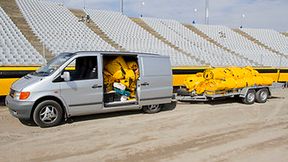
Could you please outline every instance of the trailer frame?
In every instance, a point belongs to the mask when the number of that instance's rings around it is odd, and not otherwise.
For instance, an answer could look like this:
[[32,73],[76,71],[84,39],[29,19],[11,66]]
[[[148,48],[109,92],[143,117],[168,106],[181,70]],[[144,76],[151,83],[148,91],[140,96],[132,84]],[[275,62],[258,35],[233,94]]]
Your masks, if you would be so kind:
[[[280,88],[284,88],[284,84],[282,83],[274,83],[270,86],[259,86],[255,85],[253,86],[236,89],[227,90],[219,91],[206,91],[201,95],[197,95],[195,92],[195,91],[190,92],[189,95],[179,95],[178,93],[176,99],[181,102],[187,102],[200,101],[204,102],[213,100],[221,98],[232,98],[236,96],[239,96],[239,98],[245,99],[250,91],[253,90],[256,92],[260,90],[261,89],[267,89],[268,93],[268,97],[271,97],[272,92],[276,89]],[[246,104],[250,104],[252,103],[248,103]]]

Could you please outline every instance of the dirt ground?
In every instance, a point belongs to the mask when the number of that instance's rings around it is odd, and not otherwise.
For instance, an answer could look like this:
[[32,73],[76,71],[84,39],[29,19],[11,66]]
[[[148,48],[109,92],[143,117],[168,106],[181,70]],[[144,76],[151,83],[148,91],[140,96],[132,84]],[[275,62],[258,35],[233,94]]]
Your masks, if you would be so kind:
[[154,161],[221,162],[231,161],[234,162],[253,162],[257,161],[266,162],[288,162],[288,89],[274,93],[273,97],[265,104],[244,105],[233,100],[222,101],[218,101],[207,104],[201,103],[178,103],[176,109],[151,115],[136,111],[78,117],[74,118],[68,122],[56,127],[43,129],[35,126],[28,126],[21,123],[15,118],[10,115],[6,107],[2,106],[0,109],[0,161],[75,161],[121,161],[125,162],[132,161]]

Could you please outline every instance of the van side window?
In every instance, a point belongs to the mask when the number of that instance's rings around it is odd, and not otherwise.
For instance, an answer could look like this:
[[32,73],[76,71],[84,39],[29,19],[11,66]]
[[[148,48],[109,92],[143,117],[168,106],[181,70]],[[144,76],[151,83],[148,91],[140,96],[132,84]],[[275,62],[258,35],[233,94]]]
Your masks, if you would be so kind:
[[79,80],[94,79],[98,79],[98,73],[97,60],[97,56],[87,56],[85,57],[78,57],[67,66],[64,71],[69,71],[70,73],[71,81]]

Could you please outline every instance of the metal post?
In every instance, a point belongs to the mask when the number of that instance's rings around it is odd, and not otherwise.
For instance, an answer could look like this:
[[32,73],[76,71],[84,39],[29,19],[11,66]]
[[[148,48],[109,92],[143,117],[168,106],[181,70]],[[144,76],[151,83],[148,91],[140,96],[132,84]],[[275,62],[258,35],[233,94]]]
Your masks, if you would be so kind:
[[86,8],[86,2],[87,1],[83,0],[83,5],[84,11]]
[[197,21],[197,13],[198,9],[196,8],[194,8],[194,18],[193,23],[194,25]]
[[241,28],[245,27],[244,26],[245,20],[246,15],[244,14],[242,14],[241,22],[240,27]]
[[205,24],[207,24],[208,26],[209,22],[209,0],[206,0],[205,3]]
[[143,17],[144,13],[144,9],[145,3],[143,0],[141,3],[141,12],[140,17]]
[[123,4],[123,0],[120,0],[120,11],[123,15],[124,13],[123,8],[124,8]]

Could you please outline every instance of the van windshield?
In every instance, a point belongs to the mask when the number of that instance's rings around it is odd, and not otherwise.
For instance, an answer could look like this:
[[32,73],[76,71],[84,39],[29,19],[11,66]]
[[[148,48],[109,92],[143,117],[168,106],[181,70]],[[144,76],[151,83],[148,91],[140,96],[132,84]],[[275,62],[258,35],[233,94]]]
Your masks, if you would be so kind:
[[50,75],[55,71],[63,64],[68,60],[75,54],[73,53],[62,53],[60,54],[56,57],[51,60],[47,65],[43,66],[35,72],[31,74],[33,75],[40,76],[48,76]]

